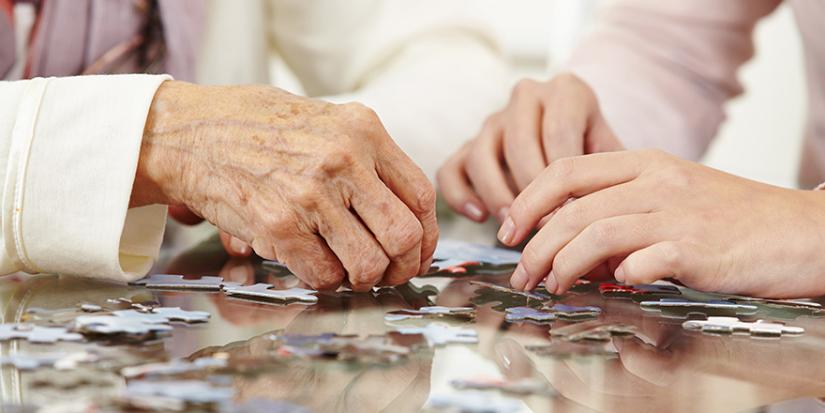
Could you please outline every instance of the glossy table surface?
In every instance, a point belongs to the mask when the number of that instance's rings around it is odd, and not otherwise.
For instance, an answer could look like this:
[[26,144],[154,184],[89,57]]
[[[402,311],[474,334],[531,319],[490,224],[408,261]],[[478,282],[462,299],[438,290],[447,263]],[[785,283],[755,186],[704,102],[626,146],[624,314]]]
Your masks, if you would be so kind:
[[[449,383],[456,379],[481,378],[515,380],[529,379],[546,384],[558,394],[522,396],[489,391],[490,398],[516,398],[520,411],[703,411],[824,411],[816,399],[825,395],[825,318],[800,317],[783,321],[806,329],[804,336],[774,340],[708,335],[682,330],[682,321],[645,312],[634,301],[603,297],[594,289],[585,293],[567,295],[558,300],[564,304],[601,306],[601,320],[635,325],[639,333],[633,338],[616,338],[606,346],[617,353],[608,357],[558,358],[538,355],[524,347],[545,344],[551,340],[548,330],[566,324],[558,321],[550,325],[510,323],[490,304],[479,305],[477,319],[471,323],[451,322],[478,331],[479,344],[455,344],[419,352],[406,359],[389,365],[322,360],[288,363],[253,374],[237,374],[229,379],[236,400],[259,398],[287,400],[315,411],[403,412],[423,410],[434,395],[461,393]],[[393,329],[383,318],[387,311],[431,305],[470,306],[478,286],[469,280],[482,280],[506,285],[507,274],[416,279],[414,284],[435,286],[439,294],[429,297],[413,285],[367,293],[321,294],[318,304],[269,305],[229,298],[219,293],[191,292],[167,292],[67,277],[45,276],[1,278],[0,285],[4,323],[15,322],[30,308],[52,309],[69,308],[81,303],[103,304],[110,298],[153,295],[164,305],[211,312],[209,323],[178,327],[165,340],[134,346],[99,347],[115,355],[120,366],[216,351],[252,355],[261,349],[261,337],[279,329],[291,334],[382,334]],[[113,366],[88,366],[98,380],[64,389],[34,386],[39,376],[64,372],[20,371],[12,367],[2,368],[2,400],[4,404],[54,405],[87,397],[100,397],[122,391],[125,381]],[[236,282],[267,282],[283,288],[299,284],[297,278],[267,269],[258,259],[228,259],[215,239],[164,259],[154,271],[192,275],[219,275]],[[0,343],[3,355],[31,352],[72,351],[94,344],[70,343],[35,345],[19,341]]]

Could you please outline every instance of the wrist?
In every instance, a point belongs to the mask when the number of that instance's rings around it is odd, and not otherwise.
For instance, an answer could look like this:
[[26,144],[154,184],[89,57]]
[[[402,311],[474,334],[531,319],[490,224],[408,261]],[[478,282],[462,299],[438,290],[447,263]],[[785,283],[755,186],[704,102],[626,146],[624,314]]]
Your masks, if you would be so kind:
[[184,179],[189,168],[192,139],[190,130],[182,127],[180,121],[184,116],[183,112],[192,104],[198,86],[178,81],[166,81],[158,88],[149,111],[144,129],[137,168],[129,207],[153,204],[185,204],[185,195],[183,190],[186,186]]

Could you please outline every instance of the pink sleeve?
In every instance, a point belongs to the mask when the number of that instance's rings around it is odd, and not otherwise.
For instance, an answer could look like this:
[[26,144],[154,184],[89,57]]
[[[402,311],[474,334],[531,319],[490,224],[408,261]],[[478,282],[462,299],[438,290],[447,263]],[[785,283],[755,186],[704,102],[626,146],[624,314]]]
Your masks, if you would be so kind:
[[679,1],[649,0],[624,0],[613,3],[604,9],[591,33],[587,35],[572,56],[567,68],[582,78],[595,90],[606,118],[627,148],[655,147],[691,159],[698,159],[708,146],[725,117],[724,102],[743,92],[736,75],[738,68],[753,56],[752,30],[759,18],[771,13],[782,0],[701,0]]

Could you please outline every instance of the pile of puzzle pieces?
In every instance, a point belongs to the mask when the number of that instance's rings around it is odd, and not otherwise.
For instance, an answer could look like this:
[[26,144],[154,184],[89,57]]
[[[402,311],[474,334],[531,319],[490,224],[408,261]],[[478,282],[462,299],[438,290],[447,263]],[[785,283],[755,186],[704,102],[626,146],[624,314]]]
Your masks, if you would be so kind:
[[[255,355],[221,350],[199,352],[187,358],[160,359],[127,365],[106,371],[127,384],[115,399],[77,410],[189,411],[194,407],[221,412],[271,411],[305,413],[307,408],[282,401],[260,400],[235,401],[235,389],[218,379],[237,374],[250,374],[271,368],[288,369],[292,363],[310,362],[388,365],[405,361],[418,354],[428,354],[444,346],[471,346],[479,342],[479,335],[474,326],[482,306],[498,312],[506,325],[546,330],[546,342],[524,347],[535,355],[560,359],[584,357],[612,358],[618,353],[612,341],[635,336],[645,340],[635,325],[610,322],[602,307],[591,302],[572,304],[570,299],[588,292],[603,300],[630,300],[642,315],[681,324],[685,331],[719,335],[745,335],[761,339],[803,335],[804,329],[773,320],[792,320],[798,316],[821,317],[825,311],[818,303],[802,300],[766,300],[731,295],[687,294],[688,290],[668,284],[626,285],[580,281],[562,297],[548,293],[542,285],[529,293],[508,288],[506,277],[520,258],[518,252],[451,241],[440,243],[429,277],[445,277],[467,283],[475,289],[466,306],[433,305],[428,298],[438,292],[416,289],[428,304],[385,311],[383,334],[349,335],[331,333],[299,334],[276,331],[255,337]],[[110,299],[104,304],[78,303],[77,307],[54,310],[30,309],[20,323],[0,324],[0,341],[20,340],[43,345],[68,342],[92,345],[102,343],[110,346],[147,344],[174,333],[175,328],[209,322],[210,313],[161,306],[152,294]],[[449,382],[457,393],[433,394],[426,407],[434,411],[491,412],[519,411],[521,403],[512,396],[556,397],[555,391],[544,382],[530,379],[512,381],[496,378],[462,377]],[[146,289],[217,293],[228,297],[275,305],[319,303],[319,292],[300,288],[278,289],[267,283],[241,285],[216,276],[193,278],[171,274],[155,274],[132,284]],[[103,386],[105,381],[94,367],[107,357],[91,347],[80,351],[27,354],[21,353],[0,357],[0,365],[26,372],[60,370],[64,379],[45,377],[34,382],[43,387]],[[275,262],[263,262],[282,276],[289,275],[288,269]],[[352,291],[321,294],[322,300],[350,296]],[[387,286],[372,292],[380,295]]]

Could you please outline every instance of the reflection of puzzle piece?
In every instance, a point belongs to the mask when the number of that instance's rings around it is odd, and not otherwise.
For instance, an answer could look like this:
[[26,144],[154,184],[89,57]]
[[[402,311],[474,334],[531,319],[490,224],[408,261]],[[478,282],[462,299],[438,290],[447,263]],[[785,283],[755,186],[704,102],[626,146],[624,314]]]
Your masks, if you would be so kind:
[[318,301],[317,291],[298,288],[293,288],[282,290],[272,289],[272,284],[260,283],[248,286],[232,286],[224,288],[224,292],[229,296],[245,298],[261,299],[283,303],[292,302],[298,302],[313,303]]
[[583,341],[596,341],[600,342],[609,341],[612,337],[619,336],[628,336],[636,334],[636,328],[632,325],[605,323],[596,320],[575,324],[555,329],[550,329],[551,336],[574,342]]
[[133,310],[126,310],[114,311],[113,315],[120,317],[140,319],[148,323],[168,323],[172,321],[179,321],[188,323],[205,322],[209,319],[210,315],[208,312],[200,311],[191,311],[183,310],[178,307],[157,307],[148,312]]
[[587,342],[555,341],[548,345],[525,346],[525,349],[534,353],[540,356],[546,356],[561,359],[595,357],[610,357],[615,356],[617,352],[609,348],[603,343]]
[[458,327],[453,327],[443,323],[434,322],[429,324],[425,327],[403,327],[397,328],[397,332],[403,334],[422,334],[426,337],[427,341],[431,347],[444,345],[451,343],[478,343],[478,335],[475,330]]
[[153,333],[159,333],[171,331],[172,327],[161,322],[149,322],[144,318],[136,318],[112,316],[102,316],[82,316],[75,319],[75,330],[85,333],[109,335],[119,334],[138,335],[145,335]]
[[470,281],[470,284],[482,287],[476,290],[471,302],[477,305],[481,305],[489,303],[498,303],[492,308],[499,311],[503,311],[507,308],[521,306],[539,307],[553,298],[552,296],[540,290],[532,291],[521,291],[491,283],[479,281]]
[[444,411],[466,413],[507,413],[516,412],[522,410],[522,404],[520,400],[484,392],[476,391],[465,391],[457,393],[449,394],[447,393],[431,395],[428,402],[428,407],[440,411]]
[[181,359],[174,359],[168,362],[144,364],[142,365],[125,367],[119,372],[122,376],[130,379],[132,378],[148,376],[168,376],[175,375],[208,369],[222,368],[227,366],[227,358],[202,357],[192,361]]
[[135,398],[139,399],[150,398],[165,398],[194,403],[219,403],[231,401],[234,391],[228,387],[217,387],[206,381],[193,380],[167,381],[151,381],[133,380],[128,383],[125,392],[124,396],[128,398]]
[[629,298],[638,302],[678,296],[682,295],[680,291],[676,286],[654,284],[646,285],[634,285],[630,286],[608,283],[600,283],[599,290],[603,297],[622,298]]
[[664,298],[657,301],[643,301],[639,304],[644,311],[659,311],[664,317],[685,318],[693,314],[708,316],[726,316],[749,315],[755,314],[759,310],[757,306],[749,304],[740,304],[729,301],[718,300],[702,302],[670,298]]
[[755,305],[762,308],[765,313],[773,318],[794,319],[800,316],[819,317],[825,316],[825,308],[820,304],[816,302],[799,300],[789,300],[767,299],[756,298],[740,296],[728,296],[724,299],[738,303]]
[[685,321],[682,325],[684,329],[698,331],[708,334],[727,335],[735,334],[740,335],[749,335],[753,337],[780,338],[784,335],[791,336],[798,336],[804,334],[804,329],[800,327],[787,326],[780,323],[770,322],[763,320],[758,320],[754,322],[744,322],[735,317],[708,317],[708,320],[691,320]]
[[548,386],[546,382],[534,379],[526,379],[511,381],[489,378],[490,379],[478,378],[471,379],[456,379],[449,382],[455,388],[461,390],[498,390],[502,392],[521,395],[531,395],[536,394],[540,395],[553,396],[557,393]]
[[601,308],[594,306],[576,306],[561,304],[556,304],[548,308],[547,307],[541,308],[545,311],[555,314],[559,320],[568,321],[579,321],[597,318],[602,312]]
[[0,324],[0,341],[5,341],[13,339],[24,339],[32,343],[54,343],[58,341],[79,341],[83,339],[82,335],[76,333],[70,332],[65,328],[36,326],[31,324]]
[[9,365],[13,366],[19,370],[31,370],[48,367],[58,370],[68,370],[75,369],[79,363],[90,363],[98,361],[100,358],[97,354],[90,352],[82,351],[80,352],[71,353],[21,354],[19,353],[6,356],[0,356],[0,366]]
[[517,322],[530,321],[538,323],[548,323],[556,319],[556,314],[528,307],[521,306],[517,307],[506,308],[505,313],[505,320],[509,322]]
[[453,317],[467,320],[471,320],[475,318],[475,308],[471,307],[454,307],[432,306],[422,307],[417,310],[405,309],[388,312],[384,317],[386,321],[400,321],[412,318],[432,318]]
[[223,284],[223,278],[215,276],[205,276],[195,279],[186,279],[183,275],[163,274],[154,274],[129,284],[134,285],[141,285],[147,288],[162,289],[202,290],[209,290],[216,291],[220,290]]
[[405,343],[389,335],[371,335],[363,338],[355,335],[339,335],[331,333],[316,335],[298,335],[273,333],[268,336],[274,347],[273,352],[279,356],[321,359],[332,359],[365,363],[375,362],[382,363],[391,363],[406,357],[411,353],[414,347],[418,347],[423,338],[419,335],[416,340]]

